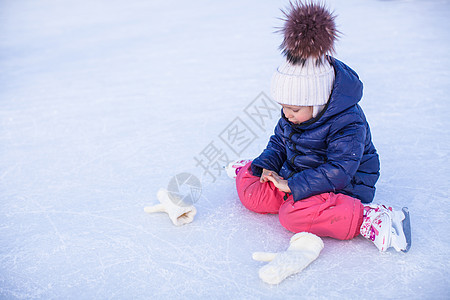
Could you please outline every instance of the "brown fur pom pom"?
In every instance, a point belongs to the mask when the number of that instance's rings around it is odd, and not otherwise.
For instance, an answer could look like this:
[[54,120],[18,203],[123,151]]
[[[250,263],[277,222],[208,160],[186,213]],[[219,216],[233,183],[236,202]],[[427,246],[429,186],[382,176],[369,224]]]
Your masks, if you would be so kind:
[[335,21],[335,16],[330,13],[324,5],[312,2],[304,3],[299,1],[297,2],[290,2],[290,6],[286,11],[281,10],[286,17],[284,27],[280,30],[284,35],[284,39],[280,47],[287,60],[293,64],[303,62],[308,58],[312,58],[320,60],[326,55],[334,54],[334,42],[337,38],[339,33],[336,28]]

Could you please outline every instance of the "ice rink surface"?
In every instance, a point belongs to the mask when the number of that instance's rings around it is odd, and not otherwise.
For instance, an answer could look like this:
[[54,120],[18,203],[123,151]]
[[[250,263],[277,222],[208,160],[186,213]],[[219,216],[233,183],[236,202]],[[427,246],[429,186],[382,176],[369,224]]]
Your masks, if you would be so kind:
[[[389,251],[381,255],[372,243],[361,237],[346,242],[324,238],[325,247],[318,259],[301,273],[289,278],[277,286],[266,285],[258,277],[258,269],[264,264],[251,260],[252,251],[285,251],[292,234],[281,226],[276,215],[257,215],[241,207],[233,182],[222,173],[206,173],[196,159],[213,147],[230,158],[258,156],[265,146],[276,118],[271,119],[260,129],[244,112],[263,93],[268,94],[271,75],[283,59],[278,49],[282,37],[274,32],[281,25],[279,8],[286,7],[287,1],[168,1],[164,0],[22,1],[0,1],[0,299],[9,299],[431,299],[450,299],[449,227],[450,73],[450,36],[449,31],[450,1],[418,1],[335,0],[326,2],[337,14],[337,27],[343,33],[337,45],[337,57],[357,71],[365,86],[362,106],[371,125],[374,142],[380,155],[382,167],[374,203],[386,203],[396,208],[409,207],[413,229],[413,246],[408,254]],[[195,204],[198,213],[193,223],[178,228],[173,226],[165,214],[146,215],[142,207],[157,204],[156,191],[184,171],[201,178],[202,195]],[[237,120],[244,122],[254,134],[246,145],[237,151],[224,141],[224,131]]]

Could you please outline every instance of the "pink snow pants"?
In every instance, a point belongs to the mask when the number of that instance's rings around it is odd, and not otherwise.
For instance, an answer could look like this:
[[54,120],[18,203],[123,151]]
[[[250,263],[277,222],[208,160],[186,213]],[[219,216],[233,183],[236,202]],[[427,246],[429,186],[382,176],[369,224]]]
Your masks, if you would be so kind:
[[253,175],[250,167],[251,163],[249,163],[241,169],[236,178],[236,184],[239,197],[243,205],[248,209],[254,212],[264,214],[270,213],[274,214],[278,213],[280,222],[286,229],[294,233],[303,232],[309,232],[317,235],[321,237],[330,237],[342,240],[352,239],[360,234],[359,230],[363,220],[363,206],[360,200],[354,198],[343,194],[325,193],[294,202],[293,197],[290,193],[285,201],[284,198],[286,194],[274,186],[272,182],[261,183],[259,177]]

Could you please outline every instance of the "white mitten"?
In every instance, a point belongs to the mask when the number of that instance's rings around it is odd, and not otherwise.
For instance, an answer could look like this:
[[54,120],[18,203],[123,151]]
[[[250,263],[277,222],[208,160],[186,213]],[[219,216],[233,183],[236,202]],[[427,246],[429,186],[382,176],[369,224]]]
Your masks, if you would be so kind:
[[180,206],[175,203],[182,203],[181,199],[173,194],[169,195],[168,191],[164,189],[160,189],[157,193],[157,197],[160,202],[160,204],[150,207],[145,207],[144,211],[148,213],[161,212],[166,212],[174,225],[179,226],[192,222],[196,213],[196,209],[193,205],[187,206]]
[[260,268],[259,273],[259,277],[265,282],[271,284],[278,284],[286,278],[301,271],[317,258],[324,246],[323,242],[321,238],[311,233],[301,232],[294,235],[291,239],[287,251],[278,253],[257,252],[253,253],[253,259],[259,261],[266,261],[270,263]]

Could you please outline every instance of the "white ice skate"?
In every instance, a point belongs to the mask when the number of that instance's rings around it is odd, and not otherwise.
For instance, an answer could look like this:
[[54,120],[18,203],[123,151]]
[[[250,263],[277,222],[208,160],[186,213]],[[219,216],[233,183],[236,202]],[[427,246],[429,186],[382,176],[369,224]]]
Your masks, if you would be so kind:
[[237,175],[241,169],[243,167],[247,164],[253,160],[247,159],[241,159],[239,160],[233,161],[228,164],[225,168],[226,171],[228,176],[233,179],[237,177]]
[[386,251],[389,247],[393,247],[397,251],[408,252],[411,246],[411,235],[410,218],[408,209],[405,207],[400,211],[395,211],[390,207],[386,207],[383,205],[369,205],[364,207],[364,218],[360,230],[361,235],[373,241],[377,248],[382,252]]

